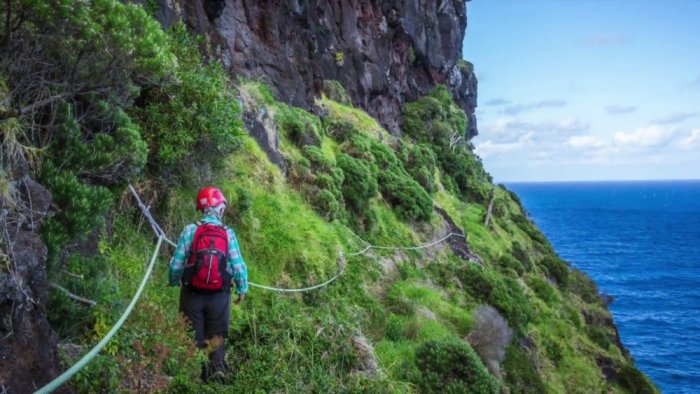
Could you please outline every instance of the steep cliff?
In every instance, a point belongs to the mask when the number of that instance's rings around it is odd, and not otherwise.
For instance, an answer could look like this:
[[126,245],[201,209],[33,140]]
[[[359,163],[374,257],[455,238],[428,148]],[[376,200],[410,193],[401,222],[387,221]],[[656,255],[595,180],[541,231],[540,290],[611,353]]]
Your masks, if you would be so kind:
[[[224,221],[235,228],[253,282],[282,289],[312,287],[316,290],[292,294],[254,288],[245,302],[233,308],[226,356],[232,367],[227,385],[199,380],[202,359],[177,308],[179,288],[165,288],[169,250],[163,249],[157,270],[123,327],[102,352],[63,387],[70,392],[206,392],[654,392],[654,388],[625,351],[593,281],[561,260],[543,235],[527,217],[516,195],[494,184],[464,137],[475,136],[476,81],[470,64],[460,60],[466,17],[465,2],[453,1],[141,1],[142,7],[113,0],[36,2],[6,1],[0,32],[0,274],[0,392],[30,392],[72,364],[108,332],[134,294],[154,247],[154,237],[125,187],[133,182],[170,238],[195,219],[192,197],[203,184],[219,185],[229,200]],[[96,301],[95,307],[76,302],[65,291]],[[53,329],[62,341],[60,362]],[[49,280],[65,290],[47,289]]]
[[424,95],[436,84],[447,85],[456,101],[469,117],[469,138],[477,134],[475,111],[477,96],[477,80],[470,65],[462,60],[462,44],[467,24],[467,10],[464,0],[415,1],[395,0],[387,1],[371,0],[298,0],[290,1],[216,0],[194,1],[161,1],[156,15],[166,26],[183,19],[194,32],[208,36],[213,52],[235,75],[261,80],[271,87],[278,98],[292,105],[308,109],[313,107],[313,99],[321,94],[325,80],[338,80],[351,97],[353,104],[365,110],[392,132],[398,132],[400,108],[405,103]]

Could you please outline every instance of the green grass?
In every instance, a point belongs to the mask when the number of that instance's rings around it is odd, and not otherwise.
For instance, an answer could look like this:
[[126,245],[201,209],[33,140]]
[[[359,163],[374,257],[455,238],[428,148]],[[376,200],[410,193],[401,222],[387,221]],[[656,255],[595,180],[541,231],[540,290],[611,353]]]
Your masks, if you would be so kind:
[[[520,209],[505,190],[495,189],[498,201],[491,227],[483,227],[486,206],[462,200],[442,187],[439,170],[434,203],[445,209],[467,235],[470,248],[484,259],[486,267],[478,268],[456,257],[445,246],[421,251],[374,250],[363,256],[347,257],[345,273],[324,289],[306,293],[284,294],[252,288],[245,303],[232,307],[227,359],[233,369],[228,386],[196,383],[203,354],[195,350],[187,326],[177,315],[178,289],[165,287],[170,250],[166,248],[134,314],[101,359],[82,374],[75,385],[81,392],[108,391],[122,384],[133,385],[143,381],[170,383],[169,391],[181,393],[234,391],[278,392],[418,392],[411,381],[417,374],[415,352],[426,341],[466,338],[473,327],[472,309],[482,300],[491,300],[514,316],[531,314],[531,319],[519,318],[516,333],[532,343],[531,356],[516,352],[517,357],[532,357],[534,368],[512,371],[524,380],[537,371],[550,392],[624,391],[621,385],[605,383],[595,363],[596,354],[607,356],[622,366],[630,364],[614,346],[604,350],[586,334],[582,311],[606,314],[600,306],[584,302],[578,295],[550,286],[538,262],[550,251],[530,236],[532,231],[519,219]],[[339,255],[365,248],[341,221],[327,221],[312,208],[307,189],[289,183],[251,137],[242,137],[241,148],[229,158],[216,183],[230,199],[224,221],[235,229],[252,282],[286,289],[319,284],[339,272]],[[91,343],[107,331],[134,291],[156,240],[146,223],[132,220],[139,214],[129,206],[113,213],[111,235],[104,233],[99,244],[100,256],[113,286],[101,293],[92,287],[84,290],[99,296],[102,304],[84,323]],[[385,246],[410,246],[428,243],[444,233],[442,219],[434,214],[428,222],[415,223],[403,221],[379,193],[370,200],[367,215],[373,217],[373,226],[355,232],[369,243]],[[162,208],[154,213],[172,239],[184,225],[198,219],[192,199],[197,189],[180,187],[164,192]],[[375,136],[386,132],[362,111],[323,99],[332,116],[351,121],[364,132]],[[521,272],[495,269],[500,257],[513,254],[516,243],[533,263]],[[250,100],[273,111],[277,105],[259,83],[247,82],[241,88]],[[356,336],[365,337],[373,347],[379,370],[372,373],[363,369],[364,356],[352,343]],[[330,136],[321,135],[319,148],[324,157],[333,161],[343,148]],[[298,162],[303,156],[298,146],[283,138],[280,144],[283,154]],[[394,260],[395,275],[382,269],[382,259]],[[483,275],[482,281],[471,283],[465,272]],[[250,205],[244,209],[237,203],[243,194],[249,197]],[[71,269],[87,269],[79,259]],[[507,368],[521,368],[517,363],[510,363]],[[90,385],[90,378],[102,383]]]

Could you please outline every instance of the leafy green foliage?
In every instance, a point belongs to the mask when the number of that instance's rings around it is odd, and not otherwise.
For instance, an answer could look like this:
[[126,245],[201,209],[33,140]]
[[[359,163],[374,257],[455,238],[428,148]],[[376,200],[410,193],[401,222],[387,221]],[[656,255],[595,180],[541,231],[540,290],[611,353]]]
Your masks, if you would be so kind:
[[83,237],[88,234],[91,230],[103,222],[104,215],[112,204],[113,195],[106,187],[89,185],[80,181],[74,172],[57,168],[50,161],[43,165],[40,180],[51,190],[55,203],[62,208],[61,212],[48,220],[42,227],[42,237],[47,245],[49,261],[54,262],[58,257],[65,246],[71,239]]
[[435,181],[436,161],[435,153],[429,145],[421,144],[414,144],[402,143],[400,147],[400,157],[407,172],[429,193],[433,193],[436,189]]
[[506,357],[503,366],[505,374],[505,382],[511,393],[516,394],[537,394],[547,392],[546,386],[534,365],[531,359],[516,343],[507,348],[506,353]]
[[611,336],[605,327],[590,325],[586,325],[585,328],[586,335],[595,343],[599,345],[601,348],[606,349],[612,344]]
[[357,213],[361,213],[367,209],[370,199],[374,197],[377,193],[377,184],[376,171],[364,161],[357,159],[345,154],[339,154],[337,161],[339,168],[343,171],[344,177],[342,185],[342,190],[346,201],[351,209]]
[[429,220],[432,214],[432,200],[425,190],[414,180],[406,176],[392,171],[387,172],[380,172],[378,178],[381,191],[384,197],[396,210],[399,215],[404,218],[410,220],[414,220],[425,221]]
[[620,370],[619,377],[620,383],[632,393],[645,394],[653,394],[658,393],[658,391],[646,376],[638,369],[630,365],[626,365]]
[[145,134],[153,152],[153,156],[150,162],[151,168],[158,173],[167,173],[176,168],[183,170],[189,168],[222,164],[224,157],[237,146],[238,138],[242,132],[242,123],[240,119],[240,109],[229,86],[229,80],[220,65],[214,61],[203,66],[196,39],[188,32],[183,24],[179,23],[172,27],[170,33],[173,52],[177,58],[178,66],[175,70],[175,82],[162,85],[149,89],[139,98],[147,104],[137,112],[140,116]]
[[320,129],[320,123],[316,117],[299,108],[291,107],[284,105],[280,105],[277,113],[275,117],[279,130],[291,141],[297,146],[302,147],[305,145],[319,145],[321,138],[319,133]]
[[561,289],[567,289],[569,285],[569,269],[567,264],[563,261],[557,257],[548,255],[540,262],[546,268],[549,275],[558,284]]
[[492,271],[470,263],[459,272],[459,278],[464,284],[465,288],[470,295],[479,301],[493,306],[501,312],[506,318],[512,327],[523,328],[531,318],[532,314],[531,306],[522,289],[515,279],[498,275]]
[[463,111],[454,104],[450,94],[446,87],[440,85],[433,89],[428,95],[421,98],[404,106],[402,127],[405,132],[419,143],[428,144],[433,149],[445,176],[444,182],[447,187],[473,201],[484,202],[488,199],[489,192],[491,187],[489,178],[479,160],[472,151],[471,145],[465,142],[465,135],[467,127],[467,118]]
[[349,96],[344,88],[339,81],[333,80],[323,80],[323,89],[322,91],[328,98],[341,104],[351,106],[352,102]]
[[416,101],[406,104],[403,113],[403,128],[406,133],[420,142],[430,143],[441,148],[449,146],[451,135],[464,136],[467,126],[467,119],[464,113],[453,104],[450,93],[445,86],[439,85],[427,95]]
[[529,287],[534,291],[538,298],[542,299],[542,300],[551,305],[559,300],[555,289],[546,281],[538,276],[532,275],[527,275],[526,281]]
[[452,339],[440,341],[429,341],[420,346],[416,351],[417,376],[413,379],[423,393],[499,393],[499,382],[488,373],[478,356],[470,346],[463,341]]
[[131,119],[128,115],[121,110],[117,109],[112,113],[107,103],[101,103],[100,108],[103,112],[103,118],[111,119],[115,127],[111,131],[89,130],[82,126],[73,115],[70,107],[66,106],[65,113],[66,120],[56,134],[50,147],[51,151],[51,157],[47,159],[64,170],[70,170],[83,179],[99,180],[101,184],[109,185],[122,181],[139,172],[145,164],[147,156],[147,144],[142,140],[139,127]]

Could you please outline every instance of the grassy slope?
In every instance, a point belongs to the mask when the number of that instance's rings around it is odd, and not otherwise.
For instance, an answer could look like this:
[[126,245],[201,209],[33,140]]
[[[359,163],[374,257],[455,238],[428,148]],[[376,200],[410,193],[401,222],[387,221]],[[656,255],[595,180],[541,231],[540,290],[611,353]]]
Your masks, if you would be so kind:
[[[324,290],[288,295],[253,288],[243,306],[233,306],[227,358],[233,369],[229,390],[240,391],[328,392],[361,391],[411,392],[417,389],[410,381],[415,372],[415,349],[428,339],[465,338],[474,326],[472,311],[484,301],[464,290],[459,278],[440,266],[459,268],[472,263],[459,260],[442,246],[422,252],[375,251],[371,255],[348,258],[345,274]],[[484,228],[485,206],[462,201],[440,186],[433,198],[467,234],[470,248],[485,260],[483,271],[500,278],[511,277],[520,286],[532,308],[532,319],[520,328],[520,343],[527,342],[527,356],[550,392],[580,392],[621,391],[621,386],[607,384],[596,364],[596,357],[606,357],[623,366],[629,363],[615,346],[595,344],[586,333],[583,313],[609,315],[599,304],[584,302],[579,295],[553,286],[538,259],[553,252],[547,243],[532,238],[539,234],[525,218],[518,203],[504,190],[494,186],[496,211],[491,227]],[[289,184],[252,139],[245,138],[242,148],[233,155],[219,185],[233,202],[225,218],[236,230],[249,270],[249,279],[255,283],[285,287],[301,287],[320,283],[339,271],[339,252],[360,250],[364,246],[342,223],[325,221],[312,208],[297,187]],[[177,392],[220,391],[224,387],[196,384],[200,352],[194,352],[183,322],[177,316],[177,289],[166,288],[167,260],[163,257],[134,315],[107,352],[74,380],[74,386],[85,391],[108,389],[120,383],[130,388],[165,389]],[[154,241],[144,222],[133,222],[138,213],[129,205],[114,213],[112,237],[103,236],[99,256],[108,266],[120,299],[127,299],[135,288]],[[435,215],[428,225],[411,225],[401,221],[379,196],[370,205],[378,218],[376,230],[362,236],[379,245],[414,245],[440,237],[439,220]],[[173,239],[181,227],[196,218],[190,202],[195,190],[172,190],[159,217]],[[323,99],[331,117],[344,118],[375,138],[386,133],[370,118],[354,109]],[[103,334],[122,305],[97,309],[93,338]],[[516,243],[525,253],[522,273],[499,265],[504,255],[513,256]],[[257,104],[274,112],[279,105],[263,98],[254,83],[242,86]],[[323,134],[321,146],[325,156],[332,158],[341,151],[337,142]],[[368,368],[372,355],[356,343],[360,337],[373,345],[379,369]],[[283,153],[293,160],[300,152],[290,141],[282,140]],[[71,259],[72,270],[81,272],[80,260]],[[504,378],[521,373],[506,369]]]

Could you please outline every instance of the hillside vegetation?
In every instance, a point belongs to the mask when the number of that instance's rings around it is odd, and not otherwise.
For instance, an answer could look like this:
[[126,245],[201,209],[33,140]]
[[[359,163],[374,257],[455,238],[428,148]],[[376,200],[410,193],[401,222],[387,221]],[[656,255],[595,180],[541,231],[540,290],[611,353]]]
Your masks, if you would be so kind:
[[[93,307],[74,302],[62,291],[51,290],[46,308],[51,325],[59,333],[63,367],[69,367],[110,329],[136,290],[156,239],[125,187],[132,182],[171,239],[186,225],[197,219],[193,200],[199,186],[217,184],[230,201],[225,220],[237,233],[252,282],[276,287],[295,288],[315,285],[344,270],[338,279],[320,290],[288,294],[253,288],[243,305],[233,307],[227,353],[230,372],[227,386],[199,383],[200,365],[207,356],[196,350],[185,321],[177,313],[178,289],[166,287],[169,249],[163,249],[156,269],[132,316],[103,352],[69,382],[77,392],[164,391],[180,393],[217,392],[512,392],[656,392],[655,387],[637,368],[620,343],[610,316],[592,280],[560,259],[528,217],[515,194],[492,182],[465,136],[467,119],[442,85],[402,109],[402,137],[392,136],[363,111],[352,107],[340,84],[330,80],[313,113],[278,102],[266,86],[258,81],[231,80],[217,62],[200,57],[207,41],[190,35],[181,23],[164,32],[144,8],[110,0],[12,1],[3,13],[2,58],[0,65],[0,128],[2,132],[0,186],[3,208],[17,215],[23,213],[17,177],[29,173],[53,193],[55,214],[40,229],[48,251],[48,280],[98,303]],[[242,112],[267,115],[266,127],[277,133],[287,169],[286,176],[244,130]],[[375,249],[359,256],[345,256],[372,245],[411,246],[429,243],[451,232],[451,222],[464,232],[472,258],[460,258],[446,242],[420,250]],[[9,276],[14,268],[3,237],[1,274]]]

